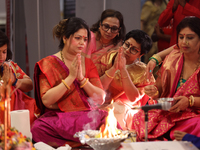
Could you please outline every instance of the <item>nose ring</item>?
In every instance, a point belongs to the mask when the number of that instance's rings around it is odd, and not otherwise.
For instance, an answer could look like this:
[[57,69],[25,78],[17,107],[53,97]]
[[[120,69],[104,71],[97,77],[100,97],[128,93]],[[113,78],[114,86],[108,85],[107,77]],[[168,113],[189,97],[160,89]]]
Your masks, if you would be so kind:
[[189,42],[187,40],[186,43],[187,47],[189,44]]

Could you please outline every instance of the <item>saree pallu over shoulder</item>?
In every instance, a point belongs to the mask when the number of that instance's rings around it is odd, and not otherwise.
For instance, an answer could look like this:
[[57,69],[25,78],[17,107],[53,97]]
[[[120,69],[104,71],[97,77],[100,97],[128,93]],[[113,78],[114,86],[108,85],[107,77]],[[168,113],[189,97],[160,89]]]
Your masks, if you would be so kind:
[[[161,85],[163,85],[161,90],[166,92],[162,93],[161,97],[172,97],[182,95],[189,97],[190,95],[199,96],[200,91],[199,86],[199,75],[200,67],[193,73],[181,87],[177,89],[178,81],[179,81],[183,66],[183,55],[180,51],[179,49],[176,49],[172,51],[168,57],[167,55],[167,57],[163,63],[161,70],[161,80],[163,84]],[[170,67],[173,66],[175,67]],[[196,95],[197,94],[199,95]]]
[[[158,77],[161,77],[162,85],[162,95],[159,97],[169,97],[171,96],[170,93],[172,89],[175,94],[176,86],[174,87],[175,83],[176,85],[178,84],[178,80],[179,79],[181,72],[183,64],[183,58],[182,54],[179,49],[174,49],[165,59],[160,70],[158,74]],[[178,78],[177,80],[177,76]],[[175,78],[176,77],[176,80]]]
[[[37,100],[36,100],[39,106],[43,105],[40,96],[41,98],[40,92],[41,90],[39,86],[39,75],[41,71],[45,76],[48,82],[49,83],[46,83],[42,84],[42,86],[46,84],[50,85],[50,88],[56,86],[62,82],[62,79],[64,79],[69,75],[69,71],[65,64],[58,58],[57,57],[52,55],[45,58],[36,63],[35,68],[35,73],[34,77],[37,87],[35,90],[37,91],[36,94]],[[88,110],[90,109],[90,106],[87,100],[87,94],[79,87],[80,85],[79,83],[76,79],[71,86],[70,84],[70,90],[67,90],[65,94],[63,96],[58,102],[58,107],[59,105],[60,110],[67,112],[77,111]],[[95,85],[97,86],[101,86],[100,82],[98,78],[95,78],[99,76],[95,74],[94,65],[93,65],[91,60],[86,58],[85,63],[87,64],[86,68],[86,72],[90,71],[90,75],[89,77],[87,72],[85,76],[90,78],[90,82]]]

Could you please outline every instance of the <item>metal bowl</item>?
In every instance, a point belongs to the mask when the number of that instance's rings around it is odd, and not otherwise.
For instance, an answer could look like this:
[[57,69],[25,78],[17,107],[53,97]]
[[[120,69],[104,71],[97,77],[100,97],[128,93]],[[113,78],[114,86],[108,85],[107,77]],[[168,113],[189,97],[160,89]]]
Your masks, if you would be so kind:
[[75,137],[79,137],[79,139],[82,144],[86,144],[93,148],[95,150],[116,150],[124,140],[128,138],[129,132],[127,131],[122,131],[122,132],[124,135],[124,137],[120,137],[106,138],[95,138],[95,135],[99,133],[99,131],[97,130],[83,130],[85,131],[78,132],[73,136]]
[[172,98],[160,98],[156,100],[158,101],[157,102],[162,105],[162,109],[164,110],[168,110],[177,102]]

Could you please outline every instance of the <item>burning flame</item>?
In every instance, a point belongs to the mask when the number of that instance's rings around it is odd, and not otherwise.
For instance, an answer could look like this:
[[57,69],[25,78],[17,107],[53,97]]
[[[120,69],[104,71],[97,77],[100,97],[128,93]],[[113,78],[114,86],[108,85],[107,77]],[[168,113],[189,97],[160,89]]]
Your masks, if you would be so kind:
[[[100,133],[98,135],[99,138],[110,138],[119,136],[119,135],[121,132],[121,130],[117,129],[117,120],[114,115],[114,106],[111,110],[111,108],[109,108],[108,115],[106,118],[105,125],[103,124],[100,128]],[[112,105],[113,101],[113,99],[111,103]]]

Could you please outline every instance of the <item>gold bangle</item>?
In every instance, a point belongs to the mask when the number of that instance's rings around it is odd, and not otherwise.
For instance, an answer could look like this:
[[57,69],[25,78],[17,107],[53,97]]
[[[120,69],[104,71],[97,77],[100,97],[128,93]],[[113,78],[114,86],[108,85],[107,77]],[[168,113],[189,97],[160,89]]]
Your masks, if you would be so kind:
[[194,97],[191,95],[190,94],[189,101],[189,105],[191,108],[194,104]]
[[106,76],[112,79],[115,78],[113,77],[109,75],[108,76],[107,69],[105,72]]
[[160,56],[158,54],[155,54],[151,57],[154,57],[159,63],[160,65],[162,61],[162,60]]
[[64,84],[66,88],[70,90],[70,88],[65,81],[66,80],[62,80],[63,85]]
[[155,94],[152,96],[158,96],[159,95],[159,91],[157,90]]
[[82,88],[86,85],[87,81],[88,83],[88,78],[86,78],[86,81],[79,87]]

